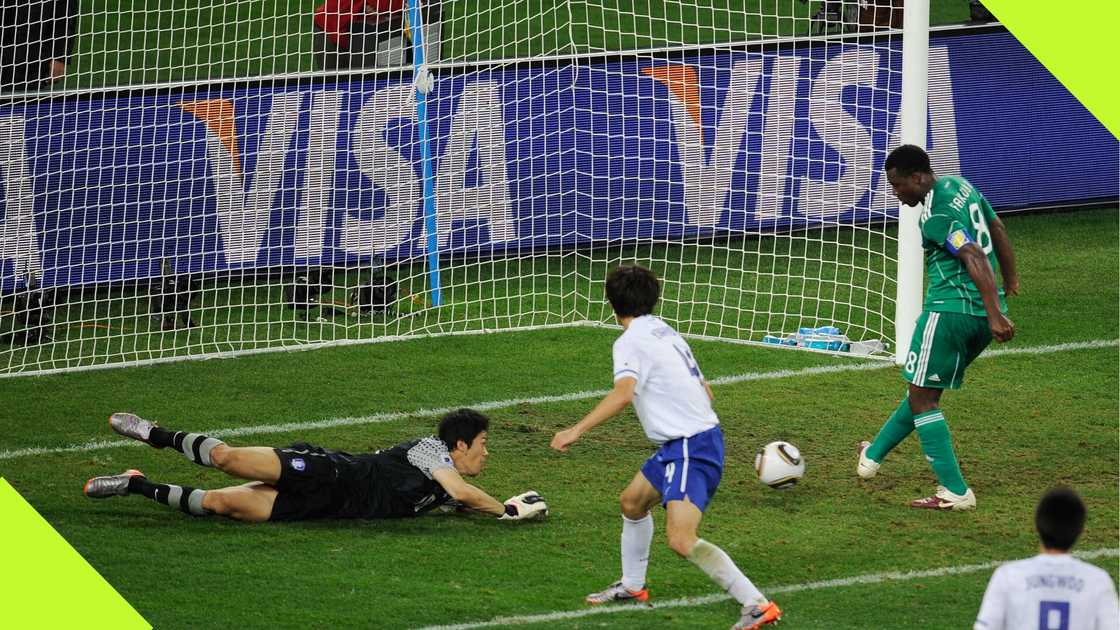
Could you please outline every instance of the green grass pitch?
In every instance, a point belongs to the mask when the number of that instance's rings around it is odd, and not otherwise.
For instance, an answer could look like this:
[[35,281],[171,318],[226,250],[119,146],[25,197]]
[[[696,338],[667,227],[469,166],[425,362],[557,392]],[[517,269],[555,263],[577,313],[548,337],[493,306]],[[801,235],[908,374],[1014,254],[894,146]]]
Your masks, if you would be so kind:
[[[618,578],[618,493],[651,450],[630,411],[590,434],[566,456],[547,449],[552,432],[578,419],[595,400],[555,401],[563,395],[608,388],[612,329],[574,328],[432,339],[0,381],[0,473],[156,628],[229,627],[415,627],[583,609],[582,596]],[[947,515],[910,510],[905,502],[929,492],[935,482],[913,438],[902,444],[870,483],[855,479],[854,443],[873,434],[904,392],[893,367],[716,384],[716,406],[728,438],[728,464],[723,483],[703,523],[701,535],[723,547],[762,589],[889,571],[920,571],[1029,556],[1037,549],[1030,521],[1040,492],[1058,482],[1080,490],[1091,512],[1079,549],[1116,549],[1118,534],[1118,401],[1117,326],[1120,299],[1117,209],[1006,218],[1022,274],[1022,294],[1010,302],[1018,336],[1000,351],[1097,340],[1111,341],[1096,348],[983,357],[970,369],[965,388],[942,400],[964,472],[979,497],[978,511]],[[431,432],[435,418],[418,410],[553,396],[553,402],[514,402],[493,409],[489,465],[477,483],[501,499],[532,487],[546,495],[554,513],[542,524],[513,524],[482,517],[432,516],[408,520],[249,525],[213,518],[191,518],[138,497],[93,502],[80,494],[86,477],[137,467],[156,479],[205,488],[230,484],[222,474],[192,465],[179,455],[140,446],[12,456],[17,451],[113,439],[104,420],[114,410],[134,410],[170,426],[200,431],[239,428],[258,432],[227,439],[232,443],[278,445],[302,439],[360,453]],[[971,626],[991,570],[777,594],[788,630],[905,627],[958,628]],[[824,366],[853,366],[852,360],[697,340],[692,346],[709,379]],[[725,628],[737,617],[734,603],[723,602],[550,621],[549,628]],[[709,595],[717,590],[702,573],[664,546],[664,512],[658,508],[649,579],[655,602]],[[772,491],[753,479],[754,450],[774,438],[797,443],[809,462],[805,481],[790,491]],[[395,412],[403,414],[387,421],[283,432],[269,426]],[[1115,556],[1094,560],[1117,576]]]
[[[277,0],[201,3],[188,0],[82,0],[76,49],[66,81],[59,89],[94,88],[182,81],[207,81],[314,72],[312,13],[321,0]],[[469,62],[543,55],[632,50],[669,45],[718,43],[756,38],[761,34],[805,35],[812,4],[793,0],[493,0],[443,0],[443,60]],[[968,20],[968,0],[932,0],[930,18],[934,25]]]

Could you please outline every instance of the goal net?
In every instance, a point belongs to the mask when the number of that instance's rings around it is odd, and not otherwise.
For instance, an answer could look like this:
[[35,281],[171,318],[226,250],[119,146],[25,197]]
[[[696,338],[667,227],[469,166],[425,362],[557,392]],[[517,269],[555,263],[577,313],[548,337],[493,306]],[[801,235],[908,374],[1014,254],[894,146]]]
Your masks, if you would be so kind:
[[421,336],[614,323],[601,286],[608,269],[626,261],[648,265],[664,280],[660,315],[685,334],[723,340],[885,356],[895,342],[898,211],[880,167],[887,151],[899,142],[903,79],[901,14],[890,1],[708,0],[623,1],[619,0],[348,0],[197,3],[17,0],[17,10],[5,10],[0,128],[0,377]]

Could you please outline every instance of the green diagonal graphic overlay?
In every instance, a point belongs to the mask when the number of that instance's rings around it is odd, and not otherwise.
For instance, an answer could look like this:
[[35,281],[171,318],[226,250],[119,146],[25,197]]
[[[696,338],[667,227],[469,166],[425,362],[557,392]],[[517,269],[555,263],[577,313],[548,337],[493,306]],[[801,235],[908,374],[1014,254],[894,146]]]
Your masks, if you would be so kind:
[[0,573],[0,591],[4,604],[0,609],[0,626],[11,628],[98,628],[125,630],[151,627],[78,552],[25,501],[6,480],[0,478],[0,517],[3,523],[0,532],[0,556],[4,559]]
[[1116,0],[1089,0],[1061,3],[1044,0],[983,0],[984,4],[1023,45],[1115,136],[1120,137],[1120,75],[1115,61],[1120,58],[1120,48],[1115,30],[1120,21],[1120,3]]

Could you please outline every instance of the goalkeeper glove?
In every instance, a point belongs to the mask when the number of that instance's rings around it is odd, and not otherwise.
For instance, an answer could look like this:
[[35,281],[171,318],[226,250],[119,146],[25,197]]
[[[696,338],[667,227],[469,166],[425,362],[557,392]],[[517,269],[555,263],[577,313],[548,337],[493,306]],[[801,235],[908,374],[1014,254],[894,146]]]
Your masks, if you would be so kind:
[[506,512],[498,518],[502,520],[537,520],[545,518],[548,514],[548,507],[542,496],[534,491],[529,491],[508,499],[504,504]]

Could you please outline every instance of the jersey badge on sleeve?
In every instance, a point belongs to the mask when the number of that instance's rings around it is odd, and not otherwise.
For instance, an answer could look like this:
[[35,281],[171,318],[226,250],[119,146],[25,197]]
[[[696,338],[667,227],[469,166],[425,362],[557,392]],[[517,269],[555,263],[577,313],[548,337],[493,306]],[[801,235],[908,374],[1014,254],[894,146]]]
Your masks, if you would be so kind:
[[966,245],[974,242],[969,235],[964,229],[957,229],[950,233],[947,238],[945,244],[950,253],[955,255]]

